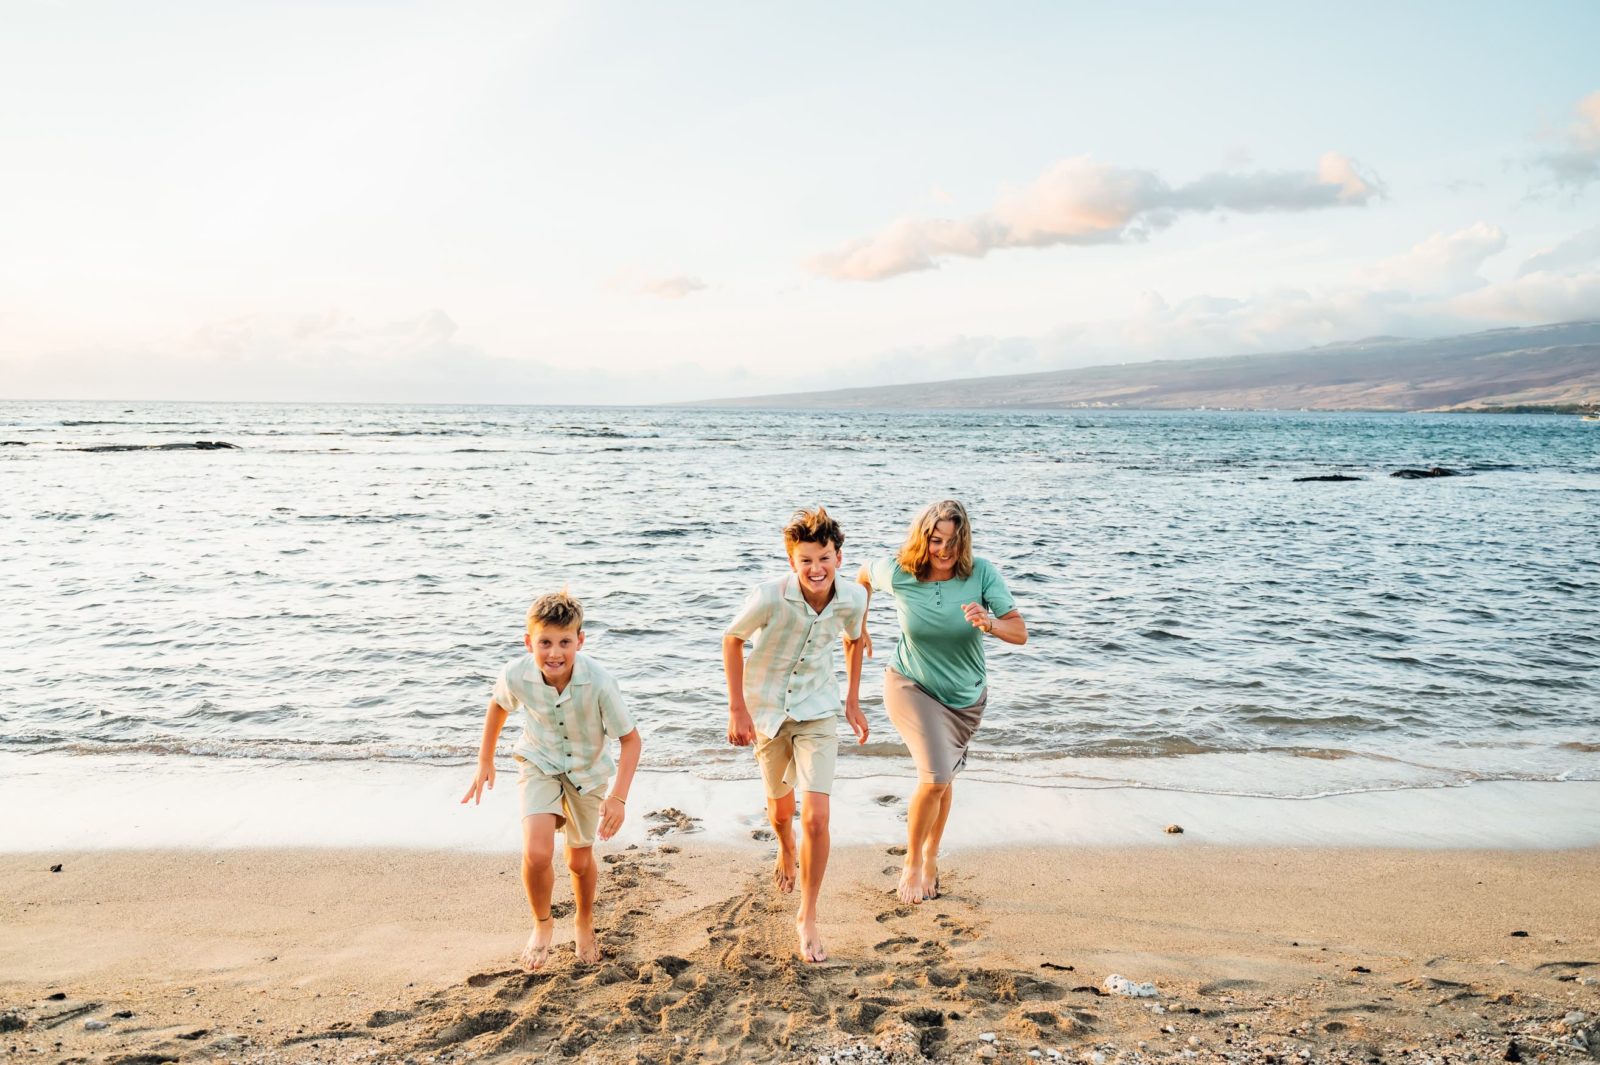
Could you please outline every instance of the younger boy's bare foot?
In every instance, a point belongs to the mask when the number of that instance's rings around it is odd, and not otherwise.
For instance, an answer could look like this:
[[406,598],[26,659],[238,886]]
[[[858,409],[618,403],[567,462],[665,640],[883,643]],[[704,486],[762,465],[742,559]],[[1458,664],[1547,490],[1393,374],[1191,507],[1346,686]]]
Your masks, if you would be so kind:
[[792,893],[795,887],[797,872],[797,861],[794,848],[792,834],[787,836],[779,835],[780,848],[775,863],[773,874],[774,884],[782,895]]
[[827,960],[827,956],[815,919],[797,918],[796,925],[800,956],[809,963],[815,963]]
[[920,864],[915,865],[908,862],[904,865],[897,889],[898,898],[902,903],[913,904],[923,902],[923,870]]
[[523,969],[528,972],[534,972],[540,969],[547,963],[553,935],[554,924],[553,917],[542,920],[536,920],[535,927],[519,957],[519,961]]
[[587,964],[594,964],[599,962],[601,955],[596,934],[592,925],[586,926],[578,923],[575,927],[575,952],[579,962]]

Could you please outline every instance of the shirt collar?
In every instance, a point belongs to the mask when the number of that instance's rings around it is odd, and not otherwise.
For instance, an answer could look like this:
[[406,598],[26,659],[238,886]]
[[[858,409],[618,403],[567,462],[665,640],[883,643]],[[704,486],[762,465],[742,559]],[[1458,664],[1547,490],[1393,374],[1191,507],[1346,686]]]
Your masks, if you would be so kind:
[[[592,671],[586,656],[580,653],[576,655],[572,676],[568,685],[568,690],[575,685],[587,685],[592,683]],[[551,698],[559,697],[553,687],[545,683],[543,676],[533,655],[528,653],[528,680],[537,690],[542,689],[548,692]]]
[[[806,602],[802,591],[799,586],[799,578],[792,571],[785,580],[784,589],[784,598],[801,604],[809,610],[811,605]],[[818,612],[819,616],[829,610],[839,601],[838,578],[836,573],[834,580],[834,592],[822,611]]]

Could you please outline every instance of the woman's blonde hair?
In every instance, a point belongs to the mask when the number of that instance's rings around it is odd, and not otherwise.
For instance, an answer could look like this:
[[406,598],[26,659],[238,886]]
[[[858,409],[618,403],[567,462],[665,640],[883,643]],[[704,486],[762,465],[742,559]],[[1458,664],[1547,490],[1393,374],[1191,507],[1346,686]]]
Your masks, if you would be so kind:
[[969,578],[974,568],[970,524],[966,510],[960,502],[948,499],[927,506],[912,522],[897,559],[900,568],[920,580],[925,580],[932,571],[929,543],[938,523],[949,520],[954,524],[954,545],[957,553],[955,575],[959,579]]

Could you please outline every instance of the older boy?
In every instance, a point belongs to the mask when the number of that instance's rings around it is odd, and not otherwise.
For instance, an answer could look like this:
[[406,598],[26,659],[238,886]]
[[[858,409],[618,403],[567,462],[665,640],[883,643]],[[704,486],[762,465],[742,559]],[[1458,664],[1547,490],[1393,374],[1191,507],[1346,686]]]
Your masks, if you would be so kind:
[[[783,894],[794,891],[796,872],[796,852],[792,827],[796,787],[803,793],[799,873],[801,900],[796,922],[800,956],[812,963],[827,958],[817,926],[818,898],[829,854],[829,802],[838,744],[836,718],[840,705],[832,647],[833,641],[845,636],[848,683],[844,714],[859,743],[866,743],[869,729],[858,703],[864,643],[850,643],[863,637],[867,594],[857,583],[836,580],[845,535],[821,506],[797,512],[783,531],[791,573],[756,586],[723,637],[723,656],[729,696],[728,740],[739,747],[753,744],[766,788],[769,819],[779,845],[773,880]],[[744,654],[745,643],[754,639],[747,663]]]
[[[521,875],[535,925],[519,960],[526,971],[541,969],[548,960],[554,930],[552,912],[554,832],[562,829],[575,902],[575,949],[579,962],[594,963],[601,957],[592,919],[598,872],[591,852],[596,837],[609,840],[624,823],[626,800],[642,750],[641,740],[611,675],[580,650],[585,640],[582,605],[564,591],[538,597],[527,612],[526,653],[512,660],[502,669],[487,709],[476,776],[462,802],[479,803],[485,787],[494,788],[497,739],[509,713],[521,709],[522,732],[513,750],[518,763],[524,848]],[[607,752],[608,737],[619,740],[621,756],[617,767]],[[614,768],[617,777],[608,795],[605,788]]]

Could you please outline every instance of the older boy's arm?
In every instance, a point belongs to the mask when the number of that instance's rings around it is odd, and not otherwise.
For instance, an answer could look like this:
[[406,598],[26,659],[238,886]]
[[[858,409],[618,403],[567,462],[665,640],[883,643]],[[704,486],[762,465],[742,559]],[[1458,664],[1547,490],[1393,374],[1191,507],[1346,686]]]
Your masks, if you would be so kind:
[[870,645],[864,614],[860,638],[853,640],[846,636],[844,641],[847,669],[847,692],[845,702],[845,715],[848,724],[856,736],[859,744],[866,744],[871,729],[859,706],[859,694],[864,652]]
[[491,698],[487,708],[475,779],[460,803],[465,804],[469,800],[478,805],[485,788],[493,789],[495,777],[494,755],[499,735],[507,719],[508,711]]
[[744,700],[744,640],[730,634],[723,637],[723,661],[728,692],[729,720],[727,735],[729,742],[737,746],[747,746],[755,741],[754,725]]
[[626,802],[642,752],[642,741],[636,728],[619,739],[620,749],[617,772],[610,793],[603,802],[599,835],[602,840],[608,840],[614,836],[626,818]]

